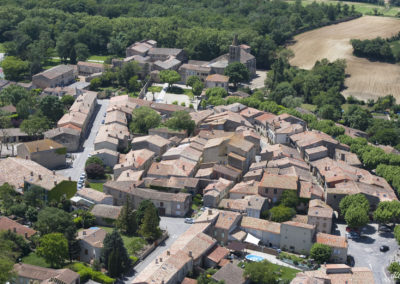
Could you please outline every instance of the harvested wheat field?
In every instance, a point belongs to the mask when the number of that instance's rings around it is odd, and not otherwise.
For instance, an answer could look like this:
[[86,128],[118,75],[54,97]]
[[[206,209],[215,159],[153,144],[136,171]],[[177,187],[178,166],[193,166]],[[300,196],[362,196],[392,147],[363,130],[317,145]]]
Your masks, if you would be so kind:
[[360,99],[372,99],[389,94],[393,94],[399,102],[400,100],[400,65],[377,62],[372,62],[364,58],[359,58],[352,55],[352,47],[350,43],[350,39],[371,39],[379,36],[383,38],[390,37],[400,32],[400,20],[393,18],[385,17],[363,16],[363,17],[350,21],[306,32],[295,37],[295,44],[289,47],[294,52],[295,56],[290,61],[292,65],[307,69],[311,69],[316,61],[325,58],[331,61],[342,58],[346,59],[347,65],[346,73],[350,76],[344,81],[347,88],[343,93],[346,96],[352,95]]

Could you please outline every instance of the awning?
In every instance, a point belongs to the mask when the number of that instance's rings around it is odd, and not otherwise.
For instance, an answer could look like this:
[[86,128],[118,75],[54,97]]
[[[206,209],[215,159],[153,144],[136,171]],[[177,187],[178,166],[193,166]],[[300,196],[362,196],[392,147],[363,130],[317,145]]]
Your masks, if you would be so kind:
[[248,233],[246,237],[245,242],[250,243],[256,245],[258,245],[260,241],[261,240],[257,238],[249,233]]

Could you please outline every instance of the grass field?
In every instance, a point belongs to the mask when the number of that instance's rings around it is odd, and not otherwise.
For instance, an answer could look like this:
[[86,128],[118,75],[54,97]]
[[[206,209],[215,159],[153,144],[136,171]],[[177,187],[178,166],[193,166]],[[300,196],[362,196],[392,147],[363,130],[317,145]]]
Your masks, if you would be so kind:
[[108,56],[97,55],[94,55],[90,56],[87,60],[87,61],[90,60],[102,61],[104,62],[107,58]]
[[[338,3],[342,5],[347,4],[350,8],[353,4],[354,6],[356,11],[361,13],[364,15],[376,15],[375,12],[376,9],[377,15],[389,16],[393,17],[400,13],[400,7],[387,7],[368,3],[354,2],[337,1],[325,0],[318,0],[315,2],[320,2],[331,3],[335,5]],[[304,6],[309,5],[315,1],[313,0],[302,0],[302,5]],[[290,0],[286,2],[292,3],[295,3],[295,1]]]
[[48,268],[50,267],[50,264],[47,263],[44,258],[43,258],[39,256],[34,252],[32,252],[27,256],[22,258],[22,262],[24,263],[38,266]]
[[89,183],[90,187],[91,188],[101,192],[103,192],[103,183]]
[[[131,237],[124,235],[121,234],[122,239],[124,243],[125,248],[127,248],[128,250],[129,244],[133,241],[134,241],[138,244],[142,245],[140,246],[142,247],[148,243],[142,239],[143,238],[132,236],[134,237]],[[115,228],[107,227],[99,227],[103,229],[108,232],[106,233],[111,233],[114,229]],[[139,245],[137,246],[140,247]],[[142,240],[139,240],[140,239]]]
[[356,57],[352,54],[353,50],[349,40],[354,38],[363,39],[371,39],[379,36],[385,38],[391,37],[400,31],[400,20],[395,18],[385,17],[365,16],[354,20],[306,32],[295,37],[295,44],[288,47],[293,50],[295,55],[291,60],[291,64],[305,69],[311,69],[317,60],[325,58],[331,61],[342,58],[346,59],[347,66],[346,73],[349,75],[345,82],[347,89],[342,93],[346,96],[352,95],[357,98],[365,100],[370,99],[376,99],[381,96],[392,94],[398,99],[400,99],[400,65],[387,63],[369,61],[368,59]]
[[281,276],[279,277],[283,280],[286,280],[290,282],[296,275],[301,270],[297,270],[292,268],[286,267],[271,263],[272,267],[274,267],[276,270],[281,272]]

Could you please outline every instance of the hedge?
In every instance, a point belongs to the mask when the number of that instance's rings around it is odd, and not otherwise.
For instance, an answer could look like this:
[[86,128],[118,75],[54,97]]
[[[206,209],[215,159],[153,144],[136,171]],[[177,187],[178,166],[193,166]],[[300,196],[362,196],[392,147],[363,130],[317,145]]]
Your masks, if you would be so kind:
[[95,271],[84,263],[74,263],[70,268],[79,274],[81,279],[81,282],[85,282],[90,279],[97,282],[105,284],[111,284],[115,282],[115,279],[112,278],[105,275],[99,271]]
[[64,180],[58,184],[50,191],[48,196],[50,201],[60,201],[61,197],[65,194],[67,199],[69,199],[73,197],[77,191],[77,183],[74,181],[70,181]]

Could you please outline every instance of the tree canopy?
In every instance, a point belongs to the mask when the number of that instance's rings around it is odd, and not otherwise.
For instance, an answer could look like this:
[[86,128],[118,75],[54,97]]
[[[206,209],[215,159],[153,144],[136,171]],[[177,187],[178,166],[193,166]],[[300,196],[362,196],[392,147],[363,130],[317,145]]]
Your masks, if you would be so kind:
[[68,242],[64,235],[60,233],[50,233],[52,234],[47,234],[40,238],[40,244],[37,249],[38,255],[43,257],[49,264],[50,262],[51,267],[58,268],[62,266],[65,260],[68,256]]
[[125,272],[130,268],[131,262],[121,237],[117,230],[113,230],[110,234],[109,232],[104,239],[101,259],[111,277],[118,277]]
[[269,210],[269,217],[271,221],[278,222],[282,222],[289,221],[296,213],[296,212],[293,208],[287,207],[283,205],[278,205]]
[[188,112],[184,111],[177,111],[172,114],[172,116],[165,123],[168,128],[179,130],[185,130],[190,134],[192,133],[195,127],[195,123],[192,119]]
[[331,256],[332,252],[332,251],[331,247],[327,246],[328,245],[318,243],[314,243],[310,251],[310,254],[311,258],[312,258],[320,264],[326,262],[328,262]]
[[169,88],[174,84],[181,80],[181,77],[177,71],[173,70],[162,70],[159,75],[160,76],[160,80],[164,83],[168,83],[169,87]]
[[236,88],[237,84],[241,82],[245,82],[249,80],[250,75],[248,70],[245,65],[239,62],[233,62],[228,65],[224,71],[225,75],[229,77],[229,82],[233,83]]
[[139,133],[148,134],[149,129],[158,127],[160,125],[161,121],[161,116],[154,110],[148,107],[144,106],[145,107],[136,108],[132,113],[132,120],[130,123],[129,127],[132,133]]

